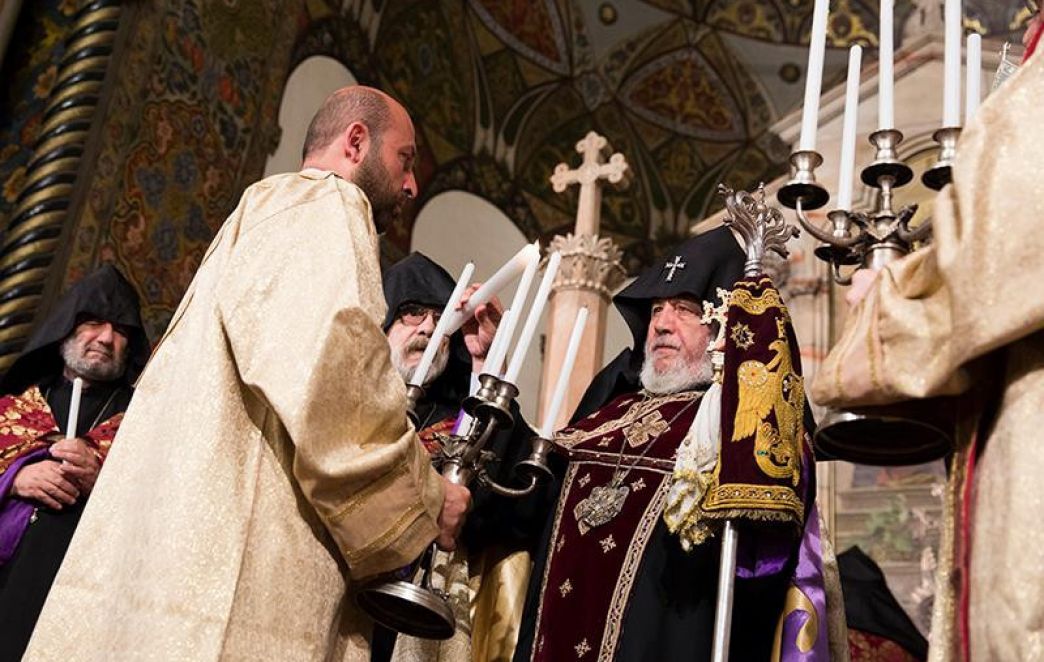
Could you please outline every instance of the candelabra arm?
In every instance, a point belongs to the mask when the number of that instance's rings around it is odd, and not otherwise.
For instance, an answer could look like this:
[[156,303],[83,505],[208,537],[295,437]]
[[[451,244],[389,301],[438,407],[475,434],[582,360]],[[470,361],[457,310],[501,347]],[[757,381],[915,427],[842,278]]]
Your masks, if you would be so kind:
[[535,491],[540,481],[536,475],[530,475],[528,485],[523,488],[513,488],[502,485],[498,483],[489,476],[485,468],[479,470],[478,478],[480,485],[486,486],[493,492],[499,495],[511,498],[519,498],[527,496]]
[[802,201],[799,199],[796,204],[795,211],[796,217],[803,228],[817,240],[835,248],[844,249],[849,249],[854,247],[862,241],[862,237],[858,235],[854,236],[839,237],[813,224],[806,216],[802,206]]
[[908,244],[924,241],[932,236],[932,226],[930,217],[914,229],[909,228],[909,217],[905,217],[900,220],[897,230],[898,237]]

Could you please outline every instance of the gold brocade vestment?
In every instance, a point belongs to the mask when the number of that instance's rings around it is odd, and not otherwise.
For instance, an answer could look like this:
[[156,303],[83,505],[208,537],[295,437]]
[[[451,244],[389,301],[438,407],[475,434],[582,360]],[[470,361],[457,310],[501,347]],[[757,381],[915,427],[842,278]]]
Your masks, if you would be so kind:
[[359,188],[326,172],[308,170],[269,178],[250,187],[216,237],[146,369],[31,641],[26,660],[367,660],[371,622],[358,611],[349,593],[352,579],[396,568],[414,559],[436,535],[442,484],[406,419],[404,382],[390,364],[387,340],[380,326],[385,310],[369,203]]
[[[952,464],[932,626],[930,659],[959,660],[966,649],[972,660],[1044,660],[1044,528],[1040,524],[1044,493],[1040,477],[1044,467],[1040,430],[1044,428],[1044,251],[1044,181],[1040,168],[1044,131],[1040,108],[1044,97],[1044,58],[1037,55],[988,99],[960,139],[951,185],[936,198],[933,244],[885,267],[862,303],[852,311],[840,340],[817,374],[812,391],[815,402],[832,406],[874,405],[940,395],[959,395],[962,399],[957,452]],[[968,596],[968,641],[961,640],[961,593]],[[980,453],[969,462],[976,429]]]

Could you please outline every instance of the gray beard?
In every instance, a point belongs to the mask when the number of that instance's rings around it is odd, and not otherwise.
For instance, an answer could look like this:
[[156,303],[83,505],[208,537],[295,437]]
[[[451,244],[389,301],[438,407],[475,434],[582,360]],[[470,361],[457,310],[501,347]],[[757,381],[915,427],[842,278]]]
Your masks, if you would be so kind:
[[[413,340],[404,347],[391,347],[391,362],[405,382],[410,382],[416,370],[417,365],[407,366],[405,360],[405,355],[417,349],[423,350],[427,343],[421,343]],[[445,344],[437,352],[424,382],[425,386],[437,379],[444,371],[448,363],[449,353],[449,345]]]
[[705,353],[700,361],[695,365],[677,361],[659,373],[656,369],[653,361],[647,353],[643,362],[640,374],[640,380],[644,389],[652,394],[661,395],[671,394],[693,389],[699,386],[711,383],[713,379],[713,368],[709,354]]
[[77,344],[75,336],[70,336],[60,345],[60,352],[65,365],[70,370],[85,379],[92,382],[108,382],[116,380],[123,375],[126,365],[126,355],[116,356],[106,362],[97,362],[86,358],[86,348]]

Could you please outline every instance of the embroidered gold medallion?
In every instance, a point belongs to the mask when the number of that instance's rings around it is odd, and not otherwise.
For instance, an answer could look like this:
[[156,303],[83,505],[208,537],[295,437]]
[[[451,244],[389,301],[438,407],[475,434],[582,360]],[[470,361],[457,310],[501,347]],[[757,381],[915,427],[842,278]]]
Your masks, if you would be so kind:
[[613,481],[608,484],[594,487],[590,495],[578,503],[574,509],[574,513],[581,535],[594,528],[604,525],[616,517],[622,510],[625,501],[630,492],[630,488],[619,483],[618,479],[615,475]]

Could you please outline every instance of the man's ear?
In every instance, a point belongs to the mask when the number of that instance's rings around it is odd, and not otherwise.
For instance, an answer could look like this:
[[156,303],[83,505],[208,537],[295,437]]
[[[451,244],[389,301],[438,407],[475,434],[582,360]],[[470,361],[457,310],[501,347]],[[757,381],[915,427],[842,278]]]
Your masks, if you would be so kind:
[[343,148],[344,154],[347,160],[354,165],[362,163],[368,151],[370,144],[370,138],[368,129],[365,124],[358,122],[351,122],[342,135]]

